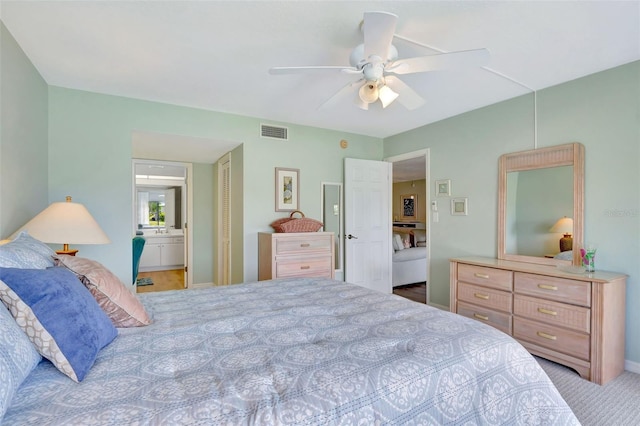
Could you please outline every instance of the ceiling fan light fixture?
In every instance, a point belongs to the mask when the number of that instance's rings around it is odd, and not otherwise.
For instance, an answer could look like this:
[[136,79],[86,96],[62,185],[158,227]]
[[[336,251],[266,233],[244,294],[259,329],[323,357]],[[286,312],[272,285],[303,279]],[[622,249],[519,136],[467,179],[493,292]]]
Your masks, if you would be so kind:
[[358,95],[356,98],[355,96],[354,103],[361,109],[367,111],[369,108],[369,103],[366,102],[361,99],[360,98]]
[[369,81],[362,85],[358,92],[359,98],[364,102],[368,104],[373,103],[377,101],[379,96],[379,91],[376,83]]
[[387,85],[383,85],[378,91],[378,96],[382,104],[383,108],[385,108],[398,98],[399,94],[395,92]]

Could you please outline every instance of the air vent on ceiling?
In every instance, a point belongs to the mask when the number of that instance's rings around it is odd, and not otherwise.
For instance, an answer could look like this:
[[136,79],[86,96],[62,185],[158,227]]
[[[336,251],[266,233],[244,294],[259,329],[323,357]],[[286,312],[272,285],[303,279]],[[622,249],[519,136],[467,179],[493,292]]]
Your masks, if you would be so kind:
[[280,127],[269,125],[261,124],[261,136],[267,138],[277,139],[282,140],[288,140],[288,128],[284,127]]

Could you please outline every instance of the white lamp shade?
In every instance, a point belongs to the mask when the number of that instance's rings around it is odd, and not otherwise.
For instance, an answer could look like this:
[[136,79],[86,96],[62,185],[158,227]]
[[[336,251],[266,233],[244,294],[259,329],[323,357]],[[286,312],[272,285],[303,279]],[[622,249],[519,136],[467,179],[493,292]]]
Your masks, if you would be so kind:
[[573,218],[564,217],[560,219],[551,227],[550,232],[554,233],[573,234]]
[[81,204],[71,202],[69,196],[67,202],[57,202],[53,203],[22,227],[19,231],[25,230],[33,237],[45,243],[74,244],[103,244],[110,243],[109,239],[85,207]]
[[383,107],[384,108],[385,108],[395,100],[399,95],[386,85],[383,85],[378,91],[378,95]]

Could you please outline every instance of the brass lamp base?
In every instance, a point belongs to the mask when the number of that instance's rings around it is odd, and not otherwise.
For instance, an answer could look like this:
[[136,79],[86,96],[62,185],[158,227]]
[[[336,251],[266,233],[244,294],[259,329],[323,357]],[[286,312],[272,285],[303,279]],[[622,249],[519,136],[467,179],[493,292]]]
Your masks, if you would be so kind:
[[559,242],[560,250],[562,252],[568,251],[572,250],[572,246],[573,240],[570,234],[564,234],[563,238],[561,238]]
[[57,249],[56,254],[62,255],[62,254],[66,255],[75,256],[76,254],[79,250],[75,249],[69,249],[69,245],[67,244],[63,244],[63,248],[62,250],[58,250]]
[[75,249],[73,250],[58,250],[57,249],[56,254],[63,255],[63,254],[66,255],[75,256],[76,254],[79,250]]

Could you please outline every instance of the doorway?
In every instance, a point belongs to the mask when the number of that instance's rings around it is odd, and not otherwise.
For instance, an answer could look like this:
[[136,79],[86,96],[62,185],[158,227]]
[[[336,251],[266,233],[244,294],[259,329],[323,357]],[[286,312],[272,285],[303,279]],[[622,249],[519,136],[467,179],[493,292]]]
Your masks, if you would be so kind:
[[[431,219],[430,198],[429,149],[425,149],[391,157],[385,159],[393,164],[393,189],[392,193],[393,207],[393,237],[396,241],[392,268],[394,293],[410,299],[429,304],[430,246],[430,225]],[[409,257],[407,252],[403,252],[407,248],[414,252]],[[405,261],[406,257],[412,260]],[[419,252],[420,256],[415,255]]]
[[133,159],[133,231],[135,236],[146,240],[138,260],[138,273],[136,281],[137,292],[146,292],[188,288],[191,282],[191,277],[189,265],[191,260],[191,235],[189,225],[192,209],[191,180],[192,168],[190,163]]

